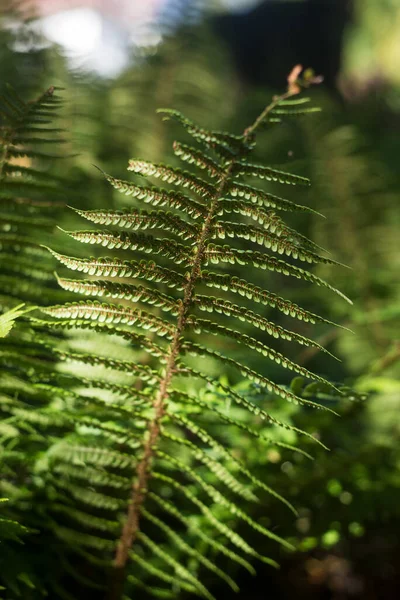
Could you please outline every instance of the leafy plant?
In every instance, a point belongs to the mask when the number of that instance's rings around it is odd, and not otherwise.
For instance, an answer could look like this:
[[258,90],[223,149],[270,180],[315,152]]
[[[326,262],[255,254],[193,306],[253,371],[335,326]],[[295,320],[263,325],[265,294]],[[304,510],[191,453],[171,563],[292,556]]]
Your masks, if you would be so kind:
[[[33,370],[38,361],[51,366],[55,361],[43,338],[35,337],[26,317],[38,303],[45,305],[65,298],[65,293],[59,291],[54,282],[51,260],[40,244],[48,241],[60,215],[61,199],[68,184],[65,180],[52,174],[49,167],[58,155],[41,150],[61,143],[60,130],[55,124],[60,101],[55,88],[51,87],[34,101],[25,102],[11,87],[0,96],[0,309],[0,416],[0,485],[1,495],[9,499],[6,508],[6,521],[2,522],[0,537],[2,541],[0,578],[8,593],[17,598],[41,597],[45,587],[40,575],[35,576],[36,535],[24,536],[24,544],[19,543],[19,536],[9,534],[36,530],[36,524],[43,529],[43,522],[38,516],[41,511],[41,503],[35,494],[36,488],[41,488],[41,481],[36,481],[34,473],[36,461],[49,446],[54,430],[48,429],[49,438],[44,437],[29,421],[40,423],[39,413],[43,411],[42,421],[51,402],[35,385]],[[55,343],[54,336],[50,331],[47,336]]]
[[[210,415],[224,425],[246,430],[246,434],[269,441],[263,427],[244,424],[225,403],[218,402],[218,393],[268,424],[311,435],[281,421],[234,386],[217,378],[220,370],[241,375],[265,393],[290,402],[330,410],[325,406],[278,384],[243,361],[243,352],[254,352],[336,393],[335,386],[243,330],[241,323],[274,338],[324,350],[311,339],[278,325],[250,307],[255,303],[309,323],[331,322],[251,282],[246,270],[259,269],[314,283],[343,296],[336,288],[294,262],[335,264],[334,260],[320,255],[315,244],[289,227],[276,212],[312,210],[242,181],[242,177],[257,178],[280,184],[309,186],[309,179],[249,161],[259,129],[286,117],[310,112],[306,98],[293,98],[314,80],[311,74],[300,80],[298,68],[290,75],[288,91],[274,100],[242,135],[202,129],[175,110],[160,110],[166,119],[176,119],[200,146],[174,142],[175,156],[210,175],[208,180],[180,168],[133,159],[127,168],[140,177],[152,177],[187,189],[186,193],[105,177],[116,190],[160,209],[133,208],[125,211],[75,209],[80,216],[97,225],[114,225],[118,230],[97,229],[67,232],[74,240],[125,252],[114,257],[76,258],[51,249],[52,255],[64,266],[90,276],[85,279],[57,278],[62,289],[90,296],[87,300],[49,306],[41,310],[54,319],[30,318],[32,340],[44,351],[19,367],[40,395],[48,399],[44,409],[19,412],[36,433],[45,431],[50,447],[35,463],[35,485],[46,491],[41,505],[41,527],[52,533],[65,572],[71,573],[79,584],[101,591],[108,587],[110,599],[126,597],[138,587],[159,597],[175,597],[181,590],[212,598],[198,574],[205,567],[226,581],[234,589],[238,588],[224,568],[215,565],[214,554],[253,570],[249,560],[258,558],[274,566],[275,561],[258,553],[231,525],[234,518],[287,548],[288,542],[250,517],[242,502],[256,501],[256,489],[267,491],[295,511],[285,499],[254,476],[216,434],[211,435],[206,427]],[[111,583],[99,576],[99,567],[108,566],[114,554]],[[59,597],[74,597],[56,580],[52,587]],[[130,251],[145,252],[158,260],[131,259]],[[215,402],[198,390],[204,384],[214,389]],[[57,337],[57,330],[72,330],[68,343]],[[271,443],[296,452],[298,450],[272,436]],[[242,277],[230,274],[225,265],[236,265]],[[264,253],[264,248],[286,256],[285,260]],[[101,297],[121,300],[121,304],[97,301]],[[160,231],[164,237],[149,236],[145,229]],[[216,241],[228,238],[236,242],[220,246]],[[151,357],[139,361],[137,350]],[[240,222],[231,220],[233,214],[245,217]],[[65,361],[74,363],[74,369],[61,366]],[[201,312],[209,312],[210,319],[201,318]],[[148,336],[134,329],[151,331]],[[220,351],[228,344],[228,354]]]

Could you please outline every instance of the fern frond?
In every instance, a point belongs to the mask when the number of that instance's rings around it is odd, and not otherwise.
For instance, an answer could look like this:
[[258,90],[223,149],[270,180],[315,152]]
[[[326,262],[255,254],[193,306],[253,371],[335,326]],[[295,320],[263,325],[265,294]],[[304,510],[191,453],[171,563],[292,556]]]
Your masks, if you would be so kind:
[[[247,280],[247,266],[270,271],[321,286],[349,300],[326,280],[290,262],[337,264],[333,259],[319,255],[319,248],[266,208],[282,211],[316,211],[238,180],[242,176],[286,184],[308,186],[309,179],[247,160],[255,145],[257,127],[303,109],[284,104],[294,93],[292,88],[276,99],[241,136],[203,129],[176,111],[162,109],[165,118],[175,118],[201,146],[194,148],[176,141],[173,148],[177,157],[208,174],[207,181],[188,171],[161,163],[132,159],[127,169],[142,178],[152,177],[186,189],[198,199],[166,189],[142,186],[103,174],[114,189],[135,199],[135,205],[125,210],[73,210],[100,229],[64,232],[76,242],[105,247],[114,254],[110,257],[77,258],[49,250],[62,266],[89,276],[81,280],[56,276],[64,291],[88,296],[84,301],[57,303],[42,309],[49,319],[32,318],[26,336],[26,358],[18,365],[18,343],[0,354],[0,362],[11,363],[22,377],[33,376],[37,392],[67,408],[59,423],[68,432],[65,441],[54,443],[46,455],[50,468],[47,477],[56,492],[52,516],[54,533],[72,549],[97,556],[115,551],[115,590],[111,600],[122,600],[125,574],[128,584],[155,580],[212,599],[197,573],[197,564],[219,575],[236,590],[234,582],[190,543],[192,538],[200,539],[207,547],[249,568],[247,557],[275,566],[275,561],[259,553],[234,528],[235,519],[286,548],[293,548],[287,541],[252,518],[237,500],[256,501],[255,490],[264,491],[296,513],[295,508],[268,484],[256,478],[220,440],[210,433],[208,418],[235,427],[261,441],[296,450],[284,442],[269,440],[257,426],[228,413],[219,403],[220,393],[233,402],[239,411],[322,444],[309,433],[280,420],[252,399],[207,373],[207,362],[239,373],[265,396],[331,412],[330,408],[272,380],[267,365],[260,373],[251,364],[253,353],[336,392],[335,386],[287,357],[282,351],[248,334],[247,325],[266,332],[273,340],[284,340],[323,350],[307,336],[291,331],[248,308],[248,300],[312,324],[331,322]],[[53,343],[49,333],[74,329],[106,344],[111,341],[112,351],[97,352],[74,333],[69,343]],[[177,390],[188,379],[203,382],[218,392],[214,400]],[[36,435],[58,425],[50,411],[42,410],[36,425],[33,419],[25,419]],[[231,339],[247,352],[240,354],[229,343],[225,354],[212,347],[212,338],[222,344]],[[210,262],[224,269],[231,263],[239,275],[205,270]],[[249,242],[290,258],[283,260],[247,246]],[[255,220],[259,225],[226,220],[227,213]],[[213,319],[218,314],[236,319],[237,329]],[[145,253],[158,262],[130,259],[129,252]],[[240,247],[213,244],[216,239],[239,240]],[[10,247],[23,247],[18,234],[12,232]],[[217,288],[227,296],[215,297],[207,294],[207,288]],[[12,414],[22,419],[26,407],[14,406]],[[175,530],[168,520],[171,516],[187,529]],[[121,300],[121,305],[91,299],[103,297]],[[182,513],[174,509],[175,495],[185,508]],[[231,302],[232,293],[245,298],[244,304]],[[137,361],[137,349],[147,352],[144,362]],[[198,311],[214,313],[212,319],[199,318]],[[62,364],[57,370],[54,362],[78,364],[73,370]],[[145,329],[156,335],[150,338],[135,331]],[[155,206],[158,210],[143,210],[141,202]],[[116,524],[123,521],[117,543]],[[46,119],[46,110],[34,115]],[[180,267],[165,268],[169,261]],[[88,531],[77,530],[85,522]],[[120,229],[107,231],[102,225]],[[160,229],[160,238],[152,234]]]

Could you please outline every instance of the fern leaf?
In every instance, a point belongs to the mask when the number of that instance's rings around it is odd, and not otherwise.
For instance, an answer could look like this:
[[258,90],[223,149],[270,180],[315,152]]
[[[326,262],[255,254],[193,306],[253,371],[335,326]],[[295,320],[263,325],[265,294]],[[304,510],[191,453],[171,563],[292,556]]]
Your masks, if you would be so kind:
[[215,178],[221,177],[221,168],[212,158],[200,151],[179,142],[174,142],[173,147],[174,153],[182,160],[203,170],[206,170],[209,176]]
[[270,181],[285,184],[310,186],[311,184],[309,179],[304,177],[285,172],[261,165],[252,164],[242,161],[236,161],[234,169],[235,176],[240,176],[240,175],[256,177]]
[[323,216],[316,211],[306,206],[297,204],[291,201],[276,196],[254,187],[236,182],[229,185],[228,190],[228,194],[234,198],[243,198],[261,206],[265,206],[279,210],[288,211],[308,212]]
[[24,308],[25,304],[21,304],[1,315],[0,316],[0,338],[6,337],[10,332],[17,318],[33,310],[35,307]]
[[159,211],[130,210],[128,211],[103,211],[99,210],[91,211],[83,211],[78,209],[74,209],[79,215],[94,223],[101,225],[115,225],[122,228],[137,230],[156,229],[172,232],[186,240],[195,239],[198,234],[198,227],[190,224],[179,217],[171,213]]
[[266,346],[258,340],[247,335],[208,320],[190,317],[188,323],[196,333],[208,332],[221,337],[228,337],[244,345],[248,348],[260,353],[264,356],[288,369],[296,372],[307,378],[315,380],[334,388],[333,384],[331,384],[323,378],[309,371],[305,368],[295,363],[280,353],[273,349]]
[[208,312],[215,312],[230,317],[232,316],[246,322],[276,338],[280,338],[290,341],[295,341],[302,345],[315,347],[319,350],[328,354],[335,358],[329,351],[313,340],[284,328],[269,321],[265,318],[260,316],[255,312],[241,306],[235,304],[225,299],[201,295],[197,295],[194,300],[199,309]]
[[213,195],[213,187],[205,181],[193,175],[189,172],[177,168],[173,168],[163,164],[157,164],[157,165],[147,161],[132,160],[129,161],[128,170],[140,175],[148,177],[154,177],[168,183],[187,188],[202,197]]
[[193,585],[193,586],[200,594],[202,596],[208,600],[216,600],[199,581],[196,577],[191,574],[188,570],[166,552],[157,544],[156,544],[147,536],[142,531],[139,535],[140,541],[153,553],[157,556],[163,559],[164,562],[173,568],[176,575],[180,578],[182,578]]
[[180,484],[174,479],[156,471],[152,473],[155,479],[163,481],[179,491],[189,500],[199,508],[199,509],[215,529],[227,538],[232,544],[245,553],[256,558],[261,559],[271,565],[276,567],[278,566],[276,562],[265,557],[261,557],[252,547],[248,545],[242,537],[216,518],[210,509],[200,500],[191,491],[186,485],[186,487]]
[[314,324],[319,322],[331,325],[335,325],[334,323],[320,316],[303,309],[297,305],[255,285],[237,277],[204,271],[202,273],[202,281],[208,286],[236,293],[244,297],[257,303],[261,303],[273,307],[287,315]]
[[[160,497],[156,494],[152,492],[149,492],[149,497],[160,507],[174,517],[184,525],[189,532],[199,537],[209,546],[227,557],[234,562],[242,566],[248,570],[248,572],[254,575],[255,571],[251,564],[241,556],[226,547],[226,545],[220,543],[215,539],[209,536],[201,529],[197,527],[187,518],[182,515],[180,511],[166,499]],[[235,585],[230,584],[231,578],[224,573],[228,580],[229,585],[233,588],[237,586]]]
[[155,525],[167,535],[179,549],[193,558],[212,572],[227,582],[234,591],[239,591],[238,587],[233,580],[213,563],[199,552],[186,543],[184,539],[178,535],[175,531],[161,520],[144,509],[143,512],[143,516]]
[[137,250],[153,254],[160,254],[172,260],[178,264],[183,263],[188,266],[191,261],[189,252],[187,247],[174,241],[167,239],[156,238],[142,234],[135,234],[122,232],[113,234],[112,232],[92,231],[79,231],[75,232],[65,232],[69,236],[78,241],[89,244],[97,244],[110,249]]
[[321,278],[313,274],[298,267],[256,251],[233,249],[229,246],[218,246],[210,243],[205,253],[206,259],[215,264],[222,262],[227,262],[231,264],[250,265],[256,268],[267,269],[288,276],[290,276],[305,280],[327,288],[334,292],[351,304],[353,303],[347,296]]
[[191,198],[180,193],[160,188],[150,187],[141,187],[130,182],[114,178],[104,172],[105,179],[119,192],[132,197],[149,204],[156,206],[167,206],[181,211],[196,219],[206,217],[206,207],[202,204]]
[[130,325],[135,324],[146,329],[156,332],[161,336],[172,334],[173,329],[171,324],[149,313],[119,305],[108,304],[95,301],[86,301],[88,302],[71,303],[59,306],[49,307],[42,310],[48,315],[65,319],[82,319],[97,320],[104,323],[111,323],[116,324],[121,323]]
[[57,281],[62,288],[69,291],[89,296],[108,297],[115,299],[131,300],[133,302],[141,302],[149,304],[162,309],[174,315],[177,315],[179,304],[175,299],[157,290],[147,288],[147,287],[102,280],[74,280],[62,278],[56,274]]
[[266,247],[277,253],[286,255],[310,263],[339,264],[336,260],[322,257],[307,249],[300,247],[298,243],[294,242],[290,239],[282,238],[258,228],[245,224],[240,224],[223,221],[225,222],[218,222],[214,225],[213,232],[213,238],[225,239],[227,237],[245,239]]
[[[212,550],[248,567],[248,561],[240,553],[276,566],[272,559],[260,555],[234,528],[235,519],[289,549],[291,544],[253,519],[236,499],[255,501],[254,489],[263,490],[295,512],[295,508],[276,491],[255,477],[208,429],[212,418],[261,440],[296,451],[292,446],[264,438],[264,431],[225,412],[223,397],[266,423],[303,435],[322,445],[311,434],[282,421],[262,408],[251,394],[242,393],[206,373],[209,358],[228,370],[235,369],[263,395],[333,412],[330,408],[313,401],[314,395],[299,393],[275,382],[251,366],[253,352],[237,360],[211,347],[214,339],[223,343],[227,339],[315,382],[325,389],[336,387],[242,329],[242,323],[267,332],[272,337],[322,349],[310,339],[274,323],[247,308],[247,299],[275,309],[289,316],[313,323],[331,323],[322,317],[232,274],[205,271],[208,264],[234,264],[238,272],[249,266],[289,276],[326,288],[347,299],[343,294],[314,273],[260,251],[213,244],[214,239],[238,239],[250,241],[287,257],[309,263],[337,264],[331,259],[319,255],[317,246],[291,228],[268,208],[285,211],[315,211],[237,180],[241,176],[308,187],[309,179],[266,166],[251,163],[247,158],[255,145],[255,132],[260,125],[278,121],[287,111],[302,112],[302,107],[283,103],[290,98],[291,90],[276,99],[241,136],[201,128],[176,111],[162,110],[166,118],[175,118],[202,147],[197,149],[175,141],[174,150],[177,157],[209,174],[207,182],[193,173],[161,163],[132,159],[127,170],[144,178],[154,177],[192,192],[189,196],[160,188],[141,186],[103,174],[114,189],[135,199],[135,206],[125,210],[76,210],[79,215],[98,226],[94,230],[65,232],[76,242],[101,246],[113,252],[111,257],[77,258],[50,251],[63,266],[89,276],[81,280],[57,278],[64,291],[88,296],[84,301],[51,304],[43,309],[48,319],[31,319],[20,338],[0,351],[0,364],[25,380],[28,376],[36,383],[34,390],[48,404],[65,407],[60,417],[45,408],[31,417],[28,406],[10,403],[12,396],[7,390],[6,409],[35,437],[60,427],[67,434],[61,443],[53,442],[46,456],[51,468],[46,475],[55,493],[52,527],[55,535],[95,564],[97,557],[116,550],[114,562],[116,583],[127,572],[127,581],[151,589],[146,580],[157,579],[174,588],[213,598],[191,567],[198,564],[224,575],[214,563],[191,546],[188,539],[198,538]],[[4,245],[33,261],[34,246],[18,230],[5,235]],[[216,392],[213,402],[205,395],[192,396],[177,389],[187,378],[204,382]],[[236,318],[237,329],[197,316],[199,310]],[[46,100],[25,125],[33,128],[50,115]],[[91,334],[83,336],[60,341],[61,332],[73,329]],[[188,528],[187,535],[176,532],[163,513]],[[228,221],[224,215],[235,213],[258,223]],[[145,253],[158,262],[130,259],[129,252]],[[117,544],[115,526],[125,509],[125,517]],[[174,510],[175,496],[185,504],[184,515]],[[90,347],[92,338],[104,344],[103,354]],[[231,302],[231,293],[245,297],[245,306]],[[180,266],[181,272],[162,266],[166,259]],[[207,295],[206,288],[220,289],[222,298]],[[103,297],[122,300],[120,305],[92,299]],[[20,139],[41,137],[33,133],[19,132]],[[146,351],[144,362],[138,362],[135,351]],[[150,304],[151,313],[130,303]],[[149,338],[135,329],[145,329],[157,335]],[[121,600],[123,586],[119,585],[114,600]],[[200,516],[206,532],[194,526]],[[141,203],[159,207],[155,210],[143,210]],[[57,366],[57,363],[78,363],[77,367]],[[196,356],[196,368],[191,366],[189,355]],[[14,227],[27,227],[17,217]],[[21,361],[18,354],[23,343],[26,347]],[[224,543],[210,539],[223,535]],[[89,531],[78,531],[84,522]],[[103,226],[119,228],[108,232]],[[161,595],[170,591],[156,588]],[[159,238],[151,230],[161,230]],[[113,345],[107,357],[107,344]],[[169,296],[164,287],[174,290]]]
[[76,270],[85,274],[108,277],[135,277],[166,284],[169,287],[182,290],[186,280],[181,274],[166,268],[158,266],[154,261],[145,261],[123,260],[108,258],[98,259],[94,258],[90,259],[80,259],[60,254],[50,249],[48,249],[55,258],[61,263],[72,270]]

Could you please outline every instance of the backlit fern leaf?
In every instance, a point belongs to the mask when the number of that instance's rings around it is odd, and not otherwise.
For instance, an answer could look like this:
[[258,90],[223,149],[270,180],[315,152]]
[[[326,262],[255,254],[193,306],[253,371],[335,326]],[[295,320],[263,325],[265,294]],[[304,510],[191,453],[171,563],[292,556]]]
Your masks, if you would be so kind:
[[[6,337],[0,340],[0,432],[1,494],[9,498],[10,514],[25,528],[39,528],[40,502],[35,495],[34,473],[37,458],[47,450],[53,439],[72,429],[68,415],[51,409],[52,399],[35,387],[33,376],[38,370],[42,374],[55,367],[51,345],[60,342],[59,334],[46,333],[51,346],[43,345],[36,340],[24,313],[30,313],[39,302],[42,306],[67,300],[68,296],[54,285],[53,261],[40,245],[49,241],[59,217],[67,182],[62,178],[51,173],[50,164],[61,155],[52,149],[65,141],[61,138],[62,130],[53,124],[57,118],[60,101],[56,88],[52,87],[33,101],[24,101],[12,88],[2,89],[0,97],[0,322],[10,322],[9,316],[20,316]],[[1,555],[0,582],[7,588],[6,596],[14,598],[41,597],[46,595],[45,584],[29,559],[29,536],[26,544],[2,544]],[[26,305],[21,311],[21,302]]]
[[[290,503],[254,476],[207,427],[207,415],[231,427],[237,427],[267,444],[268,437],[206,398],[180,391],[182,381],[197,380],[222,392],[236,407],[272,425],[313,437],[282,421],[228,384],[222,383],[206,370],[209,362],[239,373],[271,397],[312,407],[327,408],[273,381],[257,368],[257,354],[327,388],[336,388],[270,345],[276,339],[321,348],[307,337],[287,329],[249,308],[250,301],[309,323],[331,322],[251,282],[254,268],[285,275],[326,288],[344,297],[336,288],[293,261],[335,263],[319,253],[321,249],[291,228],[274,211],[308,211],[307,207],[247,184],[242,177],[256,177],[283,184],[309,186],[308,179],[249,161],[259,126],[285,115],[278,111],[295,92],[290,91],[275,100],[242,136],[200,128],[175,110],[161,110],[165,118],[175,118],[200,145],[196,148],[177,142],[173,145],[176,156],[211,177],[209,181],[175,166],[132,159],[127,169],[143,178],[154,178],[185,189],[185,193],[104,177],[115,189],[136,199],[136,205],[128,210],[75,211],[97,226],[105,225],[112,228],[64,232],[78,242],[106,248],[114,254],[106,257],[78,258],[50,251],[62,266],[89,276],[80,280],[57,276],[62,289],[84,295],[89,299],[45,307],[46,320],[31,319],[32,330],[80,329],[103,334],[102,340],[118,339],[114,354],[104,357],[98,353],[43,343],[44,349],[52,349],[54,360],[78,365],[69,375],[68,391],[63,390],[62,377],[51,368],[36,382],[40,391],[74,404],[75,431],[46,454],[51,467],[46,475],[57,497],[48,510],[54,522],[54,533],[76,552],[90,552],[92,561],[111,560],[114,547],[112,600],[121,600],[133,584],[168,595],[174,589],[191,591],[204,598],[212,598],[192,564],[211,570],[235,589],[233,581],[206,556],[197,552],[195,540],[249,568],[248,559],[257,558],[275,566],[276,562],[254,550],[220,513],[234,517],[265,537],[290,548],[288,542],[250,517],[242,502],[256,501],[256,490],[267,492],[295,512]],[[134,347],[144,351],[152,359],[142,363],[127,356]],[[252,243],[286,257],[282,259],[253,248]],[[193,526],[200,516],[206,524],[208,534]],[[232,213],[253,221],[232,222]],[[121,304],[91,299],[102,297],[119,300]],[[226,271],[226,263],[236,266],[234,274]],[[56,516],[62,513],[68,522],[59,524]],[[140,208],[142,203],[157,207],[151,211]],[[224,246],[213,243],[217,238],[230,242]],[[209,320],[200,317],[202,310],[212,314]],[[260,332],[268,332],[270,341],[259,338]],[[143,329],[156,334],[146,340]],[[167,515],[180,524],[173,528]],[[182,512],[173,507],[182,502]],[[96,400],[95,390],[104,396]],[[233,319],[229,328],[225,318]],[[227,350],[220,353],[221,342]],[[206,294],[213,287],[214,296]]]

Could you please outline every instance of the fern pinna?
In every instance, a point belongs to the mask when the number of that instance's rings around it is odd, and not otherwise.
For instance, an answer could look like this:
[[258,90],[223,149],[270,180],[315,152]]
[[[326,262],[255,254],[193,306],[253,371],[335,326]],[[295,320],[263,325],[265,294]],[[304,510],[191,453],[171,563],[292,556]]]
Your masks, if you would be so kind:
[[[335,288],[291,259],[310,264],[336,262],[320,255],[313,243],[284,223],[281,213],[312,210],[245,182],[249,177],[296,186],[309,186],[309,179],[250,162],[258,129],[287,115],[307,113],[306,100],[294,98],[303,82],[295,80],[284,95],[277,97],[242,135],[202,129],[174,110],[160,110],[166,119],[176,119],[197,144],[196,148],[175,141],[174,152],[178,158],[208,174],[207,181],[191,171],[140,160],[130,160],[128,170],[144,178],[154,178],[184,189],[188,193],[119,180],[105,174],[107,181],[118,191],[156,208],[144,209],[75,211],[93,224],[115,227],[65,232],[76,241],[125,252],[112,257],[77,258],[50,250],[54,257],[65,267],[90,276],[82,280],[57,276],[61,288],[90,298],[42,309],[51,319],[34,319],[35,328],[80,329],[106,333],[125,354],[121,358],[59,346],[53,349],[58,359],[84,366],[67,372],[46,374],[40,388],[74,406],[74,413],[61,413],[60,420],[77,420],[76,434],[55,444],[49,453],[50,479],[55,494],[48,510],[55,533],[72,549],[94,566],[106,564],[109,556],[114,553],[110,599],[130,598],[130,590],[139,587],[159,597],[176,597],[179,591],[192,592],[206,598],[213,598],[197,574],[200,568],[210,569],[235,589],[236,585],[224,569],[217,566],[212,556],[217,554],[252,569],[248,559],[258,558],[275,565],[272,559],[260,555],[229,523],[229,515],[284,546],[290,546],[284,539],[251,518],[241,504],[255,500],[255,489],[264,489],[292,507],[279,494],[254,477],[222,441],[211,435],[201,418],[209,413],[223,424],[245,428],[250,435],[263,436],[256,428],[248,427],[225,407],[196,392],[199,382],[215,388],[237,405],[273,425],[286,426],[233,387],[223,383],[206,369],[212,358],[223,368],[233,369],[271,395],[292,402],[321,407],[261,374],[247,362],[222,353],[216,343],[225,340],[238,344],[244,354],[258,353],[300,375],[329,387],[330,383],[281,354],[265,341],[248,333],[248,326],[269,336],[323,349],[310,339],[274,323],[257,312],[257,305],[272,307],[288,316],[313,323],[329,321],[251,282],[251,269],[262,269],[307,281],[340,294]],[[127,348],[134,347],[151,356],[151,362],[126,359]],[[243,272],[241,277],[231,274],[225,265],[234,265]],[[131,257],[130,251],[150,255],[151,260]],[[224,325],[217,315],[229,316],[231,327]],[[235,240],[252,242],[249,248],[238,247]],[[117,299],[123,303],[103,302],[95,298]],[[82,580],[88,580],[87,574],[77,573]],[[265,253],[266,248],[281,257]],[[91,587],[102,588],[94,580]],[[239,223],[234,215],[244,216]]]

